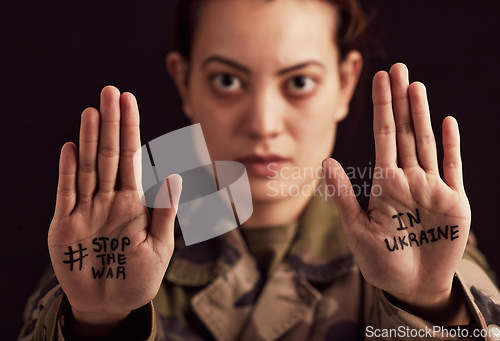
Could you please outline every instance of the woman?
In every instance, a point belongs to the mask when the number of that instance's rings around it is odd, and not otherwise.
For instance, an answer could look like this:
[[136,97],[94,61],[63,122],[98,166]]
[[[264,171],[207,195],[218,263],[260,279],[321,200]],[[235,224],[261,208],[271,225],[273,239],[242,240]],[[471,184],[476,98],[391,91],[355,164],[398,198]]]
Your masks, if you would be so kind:
[[[58,198],[47,241],[57,281],[53,281],[32,298],[39,311],[22,334],[27,338],[46,336],[51,339],[139,339],[143,338],[243,340],[268,339],[294,340],[378,337],[377,330],[402,326],[416,330],[436,326],[475,326],[481,328],[500,323],[488,312],[500,309],[486,295],[498,297],[498,291],[480,268],[471,261],[461,261],[469,234],[470,208],[463,187],[457,122],[449,116],[443,123],[444,173],[440,178],[424,85],[418,83],[408,84],[408,72],[404,64],[395,64],[389,72],[378,72],[373,79],[374,124],[378,176],[374,175],[373,190],[367,212],[361,211],[347,177],[338,162],[328,158],[333,149],[337,123],[344,118],[362,67],[362,56],[354,47],[364,22],[356,1],[219,0],[211,1],[182,1],[178,15],[176,50],[167,56],[167,69],[175,81],[183,101],[183,110],[193,123],[201,124],[212,159],[242,161],[248,169],[253,201],[253,216],[238,229],[206,242],[185,247],[180,236],[174,237],[175,206],[182,190],[181,178],[174,174],[166,180],[157,198],[158,204],[171,196],[172,208],[155,208],[151,219],[141,202],[134,172],[133,155],[141,146],[138,107],[133,95],[109,86],[102,90],[100,111],[90,107],[82,113],[79,150],[70,142],[61,150]],[[296,178],[285,175],[287,169],[319,168],[323,164],[324,184],[318,172]],[[104,265],[117,265],[114,275],[97,275],[94,269]],[[334,205],[312,195],[322,183],[325,197],[334,201]],[[277,196],[270,178],[286,190]],[[289,195],[292,187],[301,188],[300,195]],[[475,250],[469,250],[469,258],[474,258]]]

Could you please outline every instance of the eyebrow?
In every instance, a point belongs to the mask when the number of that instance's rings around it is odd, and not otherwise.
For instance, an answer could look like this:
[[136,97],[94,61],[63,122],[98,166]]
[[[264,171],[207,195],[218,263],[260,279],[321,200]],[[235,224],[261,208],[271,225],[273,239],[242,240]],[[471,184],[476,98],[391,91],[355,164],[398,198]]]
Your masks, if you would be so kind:
[[[230,59],[220,56],[214,55],[207,58],[203,61],[202,66],[205,67],[208,63],[213,62],[218,62],[229,66],[237,69],[245,73],[250,74],[251,72],[249,68],[242,65]],[[321,67],[325,70],[325,66],[321,62],[314,60],[310,60],[282,69],[277,72],[277,75],[282,75],[295,70],[303,68],[310,65],[316,65]]]

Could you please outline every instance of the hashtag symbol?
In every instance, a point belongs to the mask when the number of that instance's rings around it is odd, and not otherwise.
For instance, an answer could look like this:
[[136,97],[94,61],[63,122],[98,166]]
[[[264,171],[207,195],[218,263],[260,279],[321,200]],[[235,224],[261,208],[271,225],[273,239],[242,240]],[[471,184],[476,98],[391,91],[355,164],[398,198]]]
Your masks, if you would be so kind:
[[[73,250],[71,246],[68,246],[68,252],[63,253],[69,256],[69,260],[64,260],[63,263],[68,264],[70,264],[70,271],[73,271],[73,264],[79,261],[79,271],[83,270],[82,269],[82,262],[83,258],[88,256],[88,254],[83,255],[83,251],[87,250],[87,248],[82,248],[82,244],[78,244],[78,250],[74,251]],[[74,255],[79,252],[79,257],[75,259]]]

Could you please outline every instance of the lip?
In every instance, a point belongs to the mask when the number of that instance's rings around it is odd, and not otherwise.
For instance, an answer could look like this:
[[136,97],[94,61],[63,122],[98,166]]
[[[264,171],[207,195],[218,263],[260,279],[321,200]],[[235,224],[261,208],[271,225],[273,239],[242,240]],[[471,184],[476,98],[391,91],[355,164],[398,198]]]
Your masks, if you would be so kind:
[[247,162],[267,163],[274,162],[278,162],[287,161],[288,159],[284,157],[277,155],[273,154],[263,155],[253,154],[246,157],[240,159],[239,161],[244,163]]
[[243,163],[245,166],[249,175],[260,177],[275,178],[284,165],[290,159],[274,154],[261,155],[253,154],[246,157],[239,159],[238,161]]

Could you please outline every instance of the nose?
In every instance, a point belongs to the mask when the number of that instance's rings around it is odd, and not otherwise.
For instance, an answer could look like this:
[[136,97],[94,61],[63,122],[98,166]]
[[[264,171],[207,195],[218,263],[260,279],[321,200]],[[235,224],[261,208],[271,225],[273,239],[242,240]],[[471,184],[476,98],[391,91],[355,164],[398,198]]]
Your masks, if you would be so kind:
[[271,88],[256,90],[250,97],[250,103],[247,108],[244,123],[244,130],[250,138],[254,139],[275,138],[283,132],[285,115],[284,104],[281,100],[280,94],[275,90]]

